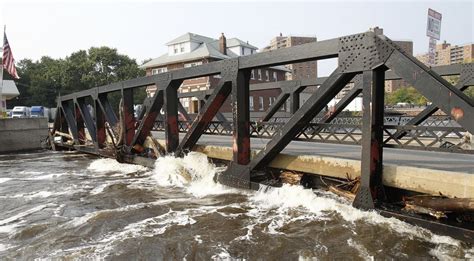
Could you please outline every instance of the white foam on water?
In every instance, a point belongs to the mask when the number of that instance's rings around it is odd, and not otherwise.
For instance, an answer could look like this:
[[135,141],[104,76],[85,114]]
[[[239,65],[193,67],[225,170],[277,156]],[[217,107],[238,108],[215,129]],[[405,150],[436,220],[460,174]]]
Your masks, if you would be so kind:
[[8,181],[12,180],[12,178],[0,178],[0,184],[3,183],[7,182]]
[[245,235],[241,236],[238,237],[233,240],[240,241],[251,241],[251,239],[253,235],[253,231],[254,227],[258,224],[253,223],[255,224],[246,225],[245,229],[247,229],[247,233]]
[[53,192],[49,191],[41,191],[37,192],[27,196],[26,197],[30,199],[33,198],[46,198],[51,196],[52,194],[53,196]]
[[195,234],[194,239],[198,244],[202,244],[203,240],[202,240],[200,235],[196,235]]
[[105,189],[106,188],[111,185],[116,183],[105,183],[107,184],[102,184],[96,187],[89,192],[92,195],[96,195],[102,193]]
[[19,198],[27,200],[30,200],[38,198],[47,198],[56,196],[72,194],[78,192],[77,190],[66,189],[66,190],[54,192],[52,191],[36,191],[27,193],[10,195],[4,196],[0,196],[0,199],[8,199]]
[[145,203],[140,203],[134,204],[112,209],[106,209],[88,213],[82,216],[76,217],[69,221],[66,225],[68,227],[77,227],[82,225],[88,222],[89,220],[93,219],[97,216],[101,215],[105,213],[117,213],[146,208],[162,205],[168,204],[174,202],[185,202],[190,200],[186,198],[175,198],[173,199],[163,199],[151,202]]
[[21,171],[17,174],[26,175],[40,175],[44,173],[43,171],[31,171],[23,170],[25,171]]
[[55,217],[61,217],[62,212],[66,205],[64,204],[59,205],[54,211],[53,214]]
[[219,243],[217,246],[218,251],[220,251],[219,253],[215,254],[212,256],[211,257],[212,260],[234,260],[226,248],[226,247]]
[[0,233],[10,234],[11,233],[17,230],[15,229],[21,224],[17,223],[14,223],[16,224],[12,224],[0,226]]
[[471,247],[473,248],[467,250],[465,254],[465,259],[468,260],[474,260],[474,247]]
[[[45,180],[59,178],[59,177],[64,175],[67,173],[52,173],[54,174],[40,175],[33,177],[29,178],[25,178],[22,180]],[[40,172],[36,174],[44,174],[44,172]]]
[[[280,188],[270,188],[259,191],[249,198],[252,207],[257,209],[258,215],[272,211],[277,215],[271,219],[268,228],[268,232],[273,233],[278,232],[277,229],[287,222],[291,220],[290,216],[287,212],[293,209],[304,209],[315,215],[313,218],[317,219],[324,218],[325,214],[331,212],[337,212],[345,220],[352,223],[359,220],[369,223],[378,225],[387,226],[394,232],[406,235],[411,238],[416,237],[435,244],[445,244],[460,247],[460,242],[450,237],[436,235],[425,229],[406,223],[395,218],[386,218],[373,211],[362,211],[331,198],[323,197],[316,195],[311,189],[305,189],[301,186],[296,186],[285,184]],[[262,219],[258,222],[268,222],[270,219]]]
[[101,158],[103,159],[98,159],[91,162],[87,169],[92,171],[101,173],[108,172],[117,172],[126,174],[141,171],[146,171],[147,169],[146,167],[139,165],[120,163],[113,159],[107,158]]
[[4,244],[0,243],[0,252],[5,252],[11,248],[12,248],[12,246],[7,244]]
[[50,207],[54,207],[58,205],[51,203],[47,203],[49,204],[40,205],[30,209],[26,211],[21,212],[15,215],[5,219],[1,220],[0,221],[0,226],[7,224],[25,217],[34,213],[42,210],[45,208]]
[[347,240],[347,244],[357,250],[361,258],[362,258],[365,260],[374,260],[374,256],[373,256],[369,254],[367,249],[362,245],[356,242],[351,238],[350,238]]
[[[112,253],[117,253],[116,245],[124,240],[138,238],[151,237],[165,233],[171,226],[183,226],[195,224],[197,221],[193,218],[210,213],[214,212],[223,207],[207,206],[202,206],[198,208],[191,208],[180,211],[175,211],[170,209],[167,213],[153,217],[148,218],[128,225],[118,231],[111,232],[106,234],[96,241],[88,242],[88,246],[79,248],[63,250],[67,253],[70,253],[76,251],[81,251],[85,248],[94,248],[89,251],[92,255],[106,257]],[[95,216],[99,212],[94,212],[75,220],[74,225],[85,223],[89,219]]]
[[191,152],[182,158],[177,158],[173,156],[169,156],[161,157],[156,160],[155,166],[152,177],[155,179],[160,186],[168,186],[185,188],[186,191],[196,197],[204,197],[210,195],[216,195],[230,193],[242,193],[242,191],[225,186],[214,181],[215,175],[226,169],[217,167],[213,164],[209,163],[207,156],[205,154],[197,152]]

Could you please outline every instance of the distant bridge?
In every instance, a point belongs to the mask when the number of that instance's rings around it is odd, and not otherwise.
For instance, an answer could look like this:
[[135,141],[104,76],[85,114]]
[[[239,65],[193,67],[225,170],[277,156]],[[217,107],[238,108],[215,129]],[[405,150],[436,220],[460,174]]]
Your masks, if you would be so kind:
[[[473,154],[469,133],[474,133],[474,101],[461,92],[474,83],[474,63],[429,68],[407,53],[385,36],[367,32],[268,52],[234,58],[111,84],[59,97],[57,115],[51,137],[54,147],[64,147],[101,155],[115,155],[120,161],[143,162],[159,157],[161,153],[180,155],[194,148],[203,134],[233,136],[232,157],[225,172],[218,176],[220,182],[234,187],[258,189],[263,184],[271,184],[275,176],[261,174],[291,141],[304,141],[347,144],[359,144],[362,148],[360,167],[360,186],[353,203],[356,208],[375,209],[385,215],[393,216],[469,240],[474,240],[474,230],[463,225],[453,225],[402,213],[386,207],[387,203],[400,200],[399,194],[383,185],[383,147],[424,150],[456,152]],[[251,69],[337,57],[339,65],[330,76],[300,81],[286,81],[249,85]],[[413,86],[432,103],[416,116],[407,118],[384,118],[384,80],[401,79]],[[281,88],[281,94],[269,109],[256,120],[252,120],[249,108],[249,92],[253,90],[272,89]],[[221,75],[218,87],[207,91],[179,93],[179,87],[184,80],[211,75]],[[154,96],[145,100],[143,112],[135,119],[133,105],[133,92],[138,88],[156,84],[157,90]],[[359,118],[336,117],[352,100],[361,94],[363,98],[363,116]],[[193,119],[188,115],[179,101],[179,97],[196,97],[203,102],[199,112]],[[323,112],[327,105],[351,80],[355,85],[329,114]],[[251,148],[251,137],[267,138],[268,143],[252,157]],[[218,110],[230,95],[232,106],[232,120],[228,121]],[[152,130],[164,131],[164,146],[160,150],[160,143],[148,141]],[[290,103],[290,114],[288,118],[275,120],[281,107],[288,99]],[[304,104],[300,104],[300,92],[308,86],[318,86]],[[122,96],[121,106],[114,108],[107,97],[114,92]],[[456,86],[451,85],[442,76],[459,75],[460,79]],[[431,117],[438,109],[442,110],[447,116]],[[91,114],[87,108],[89,104],[95,109]],[[154,153],[147,153],[150,143]],[[184,137],[180,140],[179,132],[184,132]]]

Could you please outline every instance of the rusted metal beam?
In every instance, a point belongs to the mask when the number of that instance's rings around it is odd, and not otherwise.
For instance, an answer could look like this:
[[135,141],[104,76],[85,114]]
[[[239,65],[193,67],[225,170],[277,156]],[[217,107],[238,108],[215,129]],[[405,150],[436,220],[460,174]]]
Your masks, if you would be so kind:
[[382,182],[383,158],[383,135],[384,113],[384,76],[385,68],[382,66],[372,71],[364,71],[362,76],[363,94],[363,116],[362,139],[361,174],[361,185],[352,206],[363,209],[373,209],[375,206],[375,200],[385,200],[385,195]]
[[214,90],[214,93],[207,100],[199,111],[191,126],[189,130],[186,134],[181,142],[177,151],[182,152],[186,150],[190,150],[194,146],[216,114],[219,109],[225,101],[229,95],[231,90],[231,83],[228,79],[222,78],[218,85]]
[[265,113],[265,114],[260,120],[260,122],[266,122],[270,120],[274,115],[277,111],[279,111],[286,101],[290,96],[290,94],[286,92],[282,92],[276,99],[273,104],[269,107]]
[[178,101],[177,88],[175,84],[171,81],[169,85],[163,90],[164,103],[165,113],[165,131],[166,149],[167,153],[174,153],[178,147],[179,143],[179,137],[178,114],[178,107],[177,103]]
[[[102,109],[99,104],[99,100],[94,100],[94,115],[96,130],[96,140],[97,148],[99,149],[104,147],[106,142],[106,124],[105,126],[106,119],[105,115]],[[113,139],[113,136],[109,138]]]
[[399,75],[403,77],[404,80],[416,88],[424,96],[447,114],[450,115],[467,130],[474,134],[474,122],[472,119],[472,115],[474,115],[474,102],[457,88],[435,73],[423,64],[414,58],[406,55],[395,49],[388,59],[385,64]]
[[[63,101],[65,102],[61,102],[61,107],[58,109],[61,109],[71,132],[75,144],[79,144],[78,135],[78,130],[74,115],[74,111],[71,107],[69,103],[72,103],[72,101]],[[66,133],[68,132],[64,131],[62,131]]]
[[232,100],[233,122],[233,162],[240,165],[247,165],[250,161],[250,121],[249,98],[249,90],[250,70],[240,70],[237,74],[237,76],[232,83]]
[[[474,85],[474,63],[468,64],[458,64],[457,66],[461,67],[460,79],[459,80],[455,87],[462,91],[466,90],[470,85]],[[418,125],[425,121],[428,118],[434,114],[439,108],[434,104],[430,104],[432,105],[427,106],[424,110],[411,119],[406,125]],[[398,139],[402,138],[408,133],[405,131],[398,131],[392,136]]]
[[154,95],[149,104],[143,109],[144,115],[141,121],[133,138],[132,142],[132,146],[136,144],[142,145],[145,141],[147,136],[149,136],[156,119],[159,114],[161,109],[163,105],[164,86],[168,86],[168,84],[164,85],[164,83],[161,88],[157,88]]
[[74,100],[75,104],[76,105],[82,119],[83,119],[85,126],[87,129],[92,141],[94,145],[98,147],[96,133],[96,127],[94,123],[94,121],[89,110],[89,108],[85,102],[85,98],[83,97],[84,98],[79,98]]
[[122,99],[123,103],[122,104],[123,120],[123,124],[122,126],[124,131],[123,132],[124,137],[123,138],[124,143],[127,147],[132,145],[133,138],[135,134],[135,119],[134,114],[133,93],[133,89],[122,89]]
[[257,154],[255,158],[251,161],[250,166],[251,170],[264,167],[270,161],[299,133],[303,130],[306,126],[326,105],[349,81],[356,74],[354,73],[341,74],[338,68],[328,78],[318,89],[315,93],[311,95],[305,103],[274,136],[272,140],[268,143],[264,149]]
[[257,169],[262,168],[268,164],[279,153],[288,145],[295,136],[303,130],[306,126],[325,106],[353,77],[357,73],[342,73],[337,68],[320,87],[305,103],[273,137],[265,147],[247,165],[243,165],[232,162],[226,171],[219,177],[222,183],[240,187],[247,187],[251,186],[250,177],[250,172]]
[[335,105],[333,110],[324,115],[319,122],[320,123],[329,123],[351,103],[362,91],[362,79],[361,75],[357,75],[359,76],[354,77],[354,87]]
[[77,132],[78,144],[84,144],[86,140],[85,128],[84,124],[84,120],[81,115],[80,110],[77,104],[73,103],[74,111],[74,117],[77,128]]

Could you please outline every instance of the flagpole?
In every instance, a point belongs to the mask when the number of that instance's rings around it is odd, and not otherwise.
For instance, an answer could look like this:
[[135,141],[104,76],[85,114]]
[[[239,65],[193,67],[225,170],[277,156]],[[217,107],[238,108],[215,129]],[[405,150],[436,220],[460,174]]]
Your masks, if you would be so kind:
[[[4,63],[3,58],[3,54],[4,50],[3,47],[5,39],[3,39],[2,44],[2,62],[0,76],[0,119],[3,118],[4,118],[4,111],[3,106],[4,108],[3,95],[3,73],[4,69],[3,65]],[[6,25],[4,25],[4,33],[3,38],[5,38]]]

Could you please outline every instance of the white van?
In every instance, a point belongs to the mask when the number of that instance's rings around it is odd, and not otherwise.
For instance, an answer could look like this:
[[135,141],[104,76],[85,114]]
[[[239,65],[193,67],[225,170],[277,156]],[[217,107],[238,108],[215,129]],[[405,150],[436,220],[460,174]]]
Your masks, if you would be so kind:
[[26,118],[30,117],[30,109],[29,107],[21,106],[15,106],[12,111],[12,118]]

